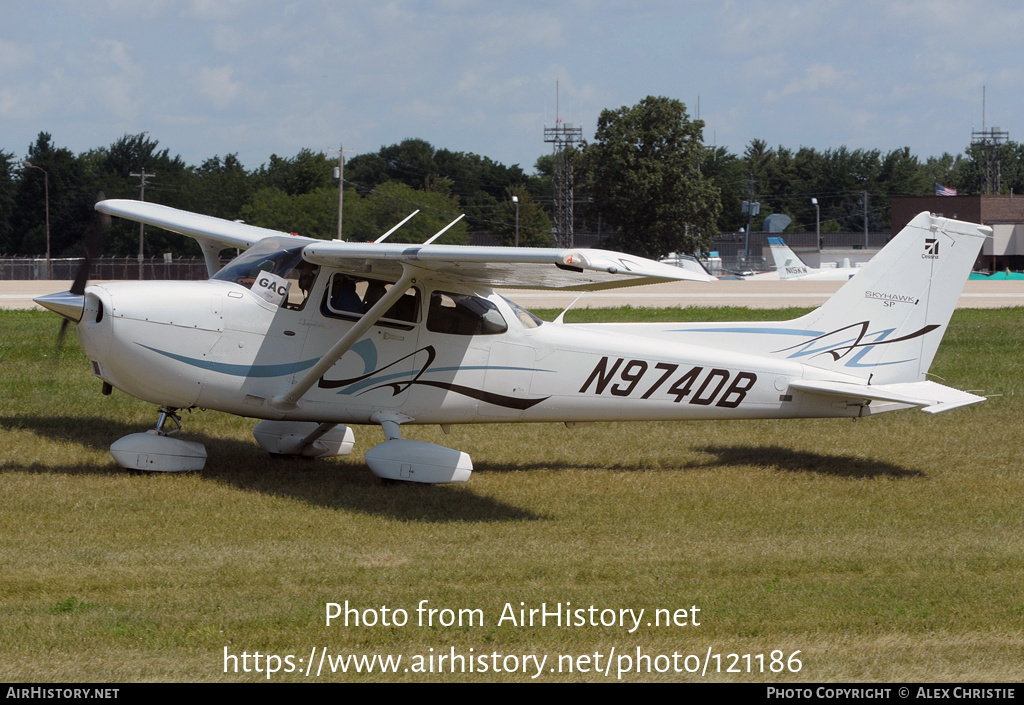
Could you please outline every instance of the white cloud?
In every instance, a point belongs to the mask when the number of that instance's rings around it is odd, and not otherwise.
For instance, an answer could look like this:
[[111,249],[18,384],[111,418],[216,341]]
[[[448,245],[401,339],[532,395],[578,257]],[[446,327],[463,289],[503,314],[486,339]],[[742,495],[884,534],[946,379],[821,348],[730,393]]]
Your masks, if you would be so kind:
[[[1006,0],[974,5],[956,0],[868,0],[855,4],[830,0],[647,0],[640,4],[623,0],[522,0],[516,4],[455,0],[360,2],[353,0],[299,0],[287,3],[262,0],[100,0],[90,4],[52,0],[46,13],[27,3],[6,3],[0,10],[0,108],[8,150],[28,143],[43,129],[80,151],[110,142],[126,130],[146,131],[191,162],[234,151],[255,165],[269,156],[343,142],[367,151],[411,137],[423,137],[438,146],[484,154],[501,162],[530,164],[550,147],[542,142],[542,123],[554,121],[556,80],[560,86],[561,117],[582,125],[589,139],[600,110],[633,104],[648,94],[683,99],[693,115],[700,95],[707,138],[738,152],[755,136],[788,146],[870,145],[885,150],[906,144],[923,156],[960,151],[981,119],[981,85],[988,86],[988,121],[1024,138],[1024,74],[1015,40],[1024,30],[1024,8]],[[98,144],[86,142],[107,129],[111,134]]]
[[199,70],[197,76],[197,87],[200,94],[207,98],[216,109],[223,110],[233,103],[242,90],[242,84],[233,79],[234,70],[228,66],[220,66],[218,67],[204,67]]
[[853,71],[838,70],[834,66],[827,64],[814,64],[807,67],[801,77],[790,82],[780,91],[783,96],[798,94],[814,93],[824,89],[832,88],[841,82],[854,75]]
[[34,49],[31,44],[0,39],[0,75],[13,76],[14,72],[18,71],[33,64],[37,61]]

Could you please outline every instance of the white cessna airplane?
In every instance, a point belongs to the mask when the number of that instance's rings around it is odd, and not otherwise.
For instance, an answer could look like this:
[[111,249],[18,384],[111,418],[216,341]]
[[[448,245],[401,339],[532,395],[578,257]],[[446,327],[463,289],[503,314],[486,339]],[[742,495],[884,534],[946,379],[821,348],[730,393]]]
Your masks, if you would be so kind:
[[780,279],[785,280],[832,281],[844,281],[849,279],[859,272],[862,268],[852,267],[847,260],[840,266],[819,269],[810,267],[803,262],[786,244],[781,237],[767,237],[769,248]]
[[[123,437],[110,448],[122,466],[162,472],[201,469],[207,455],[200,444],[176,438],[178,410],[199,407],[260,419],[253,435],[271,453],[312,456],[349,453],[354,435],[347,424],[380,424],[387,439],[364,454],[370,469],[382,478],[432,483],[468,480],[473,466],[467,454],[440,445],[400,438],[402,424],[455,424],[493,422],[586,422],[616,420],[854,417],[917,406],[933,413],[980,401],[984,398],[924,379],[988,228],[921,213],[866,267],[819,309],[793,321],[764,323],[655,323],[574,325],[544,321],[494,292],[493,287],[596,289],[702,276],[676,267],[605,251],[360,243],[313,240],[137,201],[110,200],[97,203],[97,210],[191,236],[201,244],[212,279],[202,282],[130,281],[84,286],[36,300],[73,322],[93,370],[107,394],[114,387],[161,407],[156,429]],[[218,256],[226,247],[246,250],[221,269]]]

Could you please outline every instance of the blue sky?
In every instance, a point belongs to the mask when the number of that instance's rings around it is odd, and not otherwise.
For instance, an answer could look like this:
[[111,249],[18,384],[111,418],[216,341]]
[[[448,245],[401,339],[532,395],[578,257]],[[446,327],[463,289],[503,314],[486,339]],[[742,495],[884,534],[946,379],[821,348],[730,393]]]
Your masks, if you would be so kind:
[[190,164],[234,152],[251,169],[275,155],[290,157],[305,147],[367,153],[409,137],[425,138],[436,147],[479,154],[530,170],[537,157],[548,152],[542,129],[555,123],[557,81],[561,118],[581,126],[591,139],[600,110],[634,104],[649,94],[680,99],[706,122],[705,141],[740,153],[753,138],[788,147],[893,149],[908,145],[920,158],[964,151],[973,129],[982,129],[982,85],[987,91],[986,124],[1009,130],[1011,140],[1024,140],[1024,62],[1019,47],[1024,31],[1024,5],[1011,1],[970,3],[950,0],[768,1],[563,0],[559,2],[442,0],[389,2],[213,0],[42,0],[0,3],[0,149],[22,157],[40,130],[51,133],[56,144],[79,152],[108,145],[126,133],[145,132]]

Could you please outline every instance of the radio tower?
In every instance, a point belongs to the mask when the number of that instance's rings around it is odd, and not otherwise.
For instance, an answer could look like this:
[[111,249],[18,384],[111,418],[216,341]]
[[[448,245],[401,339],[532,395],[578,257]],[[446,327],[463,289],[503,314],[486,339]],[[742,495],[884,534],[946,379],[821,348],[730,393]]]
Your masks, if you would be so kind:
[[1008,140],[1008,131],[1001,130],[997,127],[987,128],[985,110],[985,88],[983,85],[983,131],[972,131],[972,145],[980,148],[984,165],[986,183],[985,194],[1000,193],[1001,168],[1000,152],[1002,147]]
[[555,242],[557,247],[568,248],[573,246],[574,234],[574,206],[573,177],[570,148],[582,142],[582,128],[567,123],[563,123],[559,115],[558,104],[558,84],[556,81],[556,125],[552,128],[544,127],[544,141],[553,144],[553,180],[555,207]]

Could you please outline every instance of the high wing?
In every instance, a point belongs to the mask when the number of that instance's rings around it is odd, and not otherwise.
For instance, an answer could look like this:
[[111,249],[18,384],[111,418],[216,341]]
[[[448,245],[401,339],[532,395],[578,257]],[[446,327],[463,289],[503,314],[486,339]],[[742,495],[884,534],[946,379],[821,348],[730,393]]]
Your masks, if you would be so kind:
[[230,248],[246,249],[266,237],[277,237],[288,234],[282,232],[181,210],[157,204],[131,200],[117,199],[107,199],[96,204],[95,209],[99,212],[158,227],[194,238],[202,244],[210,243],[216,245],[221,249]]
[[201,246],[210,276],[220,270],[219,255],[220,251],[227,248],[247,249],[264,238],[288,235],[279,231],[180,210],[158,204],[122,199],[107,199],[96,204],[95,209],[102,213],[158,227],[194,238]]
[[679,280],[711,281],[710,276],[638,257],[596,249],[517,248],[513,247],[353,243],[318,241],[304,248],[303,256],[307,261],[357,273],[372,271],[393,278],[400,277],[404,267],[413,267],[421,272],[422,277],[490,287],[538,289],[595,290]]
[[[709,275],[634,256],[597,249],[571,249],[399,244],[389,243],[357,243],[296,238],[309,243],[303,251],[304,260],[358,274],[374,273],[397,281],[406,269],[416,269],[421,277],[487,287],[584,290],[605,289],[678,280],[711,281]],[[285,233],[139,201],[107,200],[96,204],[97,211],[166,229],[194,238],[201,244],[211,275],[218,270],[217,254],[224,248],[247,248],[266,237],[281,237]]]

